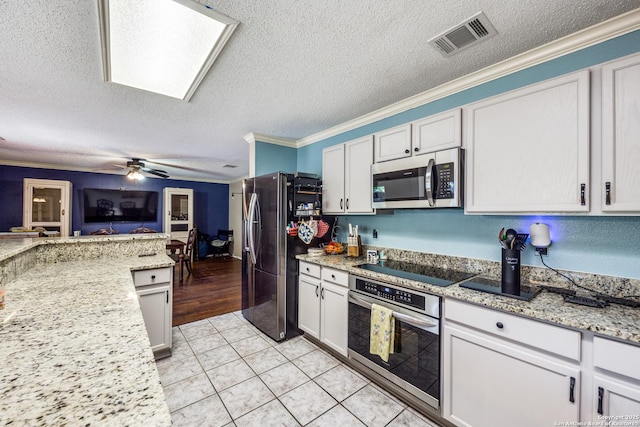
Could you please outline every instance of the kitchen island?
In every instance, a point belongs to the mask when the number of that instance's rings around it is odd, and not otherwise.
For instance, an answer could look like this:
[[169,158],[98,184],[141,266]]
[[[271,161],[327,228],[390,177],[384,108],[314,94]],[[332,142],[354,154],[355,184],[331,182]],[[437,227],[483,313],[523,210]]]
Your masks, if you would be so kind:
[[[3,240],[0,244],[0,284],[5,290],[6,305],[0,312],[0,359],[3,365],[0,380],[0,425],[172,425],[133,282],[131,271],[172,266],[174,262],[164,254],[165,235],[152,236],[118,236],[74,238]],[[141,258],[137,255],[155,253]]]

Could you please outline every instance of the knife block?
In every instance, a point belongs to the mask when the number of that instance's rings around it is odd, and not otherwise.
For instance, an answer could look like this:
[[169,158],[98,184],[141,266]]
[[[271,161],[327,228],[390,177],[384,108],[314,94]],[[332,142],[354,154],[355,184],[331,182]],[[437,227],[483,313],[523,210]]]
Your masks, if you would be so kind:
[[356,236],[358,237],[348,237],[347,254],[347,256],[352,257],[358,257],[361,255],[362,251],[361,239],[360,236]]
[[520,273],[521,265],[520,261],[521,257],[521,253],[520,250],[514,250],[502,249],[502,273],[501,284],[502,292],[506,294],[515,295],[519,296],[521,289],[521,277]]

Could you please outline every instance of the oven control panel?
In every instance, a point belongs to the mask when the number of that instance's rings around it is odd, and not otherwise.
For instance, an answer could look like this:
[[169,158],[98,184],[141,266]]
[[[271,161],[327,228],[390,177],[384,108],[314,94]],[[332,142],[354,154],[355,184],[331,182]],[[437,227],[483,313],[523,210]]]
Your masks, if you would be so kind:
[[375,283],[357,278],[355,284],[356,289],[363,292],[374,295],[381,298],[413,307],[423,311],[425,310],[425,297],[405,289],[397,288],[385,284]]

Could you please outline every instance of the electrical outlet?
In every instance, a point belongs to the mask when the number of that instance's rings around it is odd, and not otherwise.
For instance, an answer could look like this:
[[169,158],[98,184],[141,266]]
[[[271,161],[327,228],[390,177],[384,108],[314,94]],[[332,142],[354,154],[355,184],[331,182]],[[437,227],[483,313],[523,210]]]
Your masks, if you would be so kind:
[[547,248],[536,247],[536,252],[537,252],[541,255],[547,255]]
[[377,229],[373,229],[373,230],[372,234],[374,239],[377,239],[378,237],[378,233]]

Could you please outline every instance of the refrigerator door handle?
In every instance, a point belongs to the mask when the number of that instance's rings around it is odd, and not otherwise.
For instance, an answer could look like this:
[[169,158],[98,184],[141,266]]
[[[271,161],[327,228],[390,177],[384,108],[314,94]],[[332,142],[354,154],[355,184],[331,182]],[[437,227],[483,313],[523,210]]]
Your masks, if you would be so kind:
[[[254,251],[256,260],[258,258],[261,246],[262,230],[262,225],[261,210],[259,200],[256,196],[256,200],[254,208],[255,210],[255,215],[256,233],[254,237]],[[262,263],[262,259],[259,268],[263,269]]]
[[249,205],[249,209],[247,223],[246,225],[248,245],[249,251],[253,265],[255,265],[257,261],[255,249],[254,231],[254,227],[257,197],[256,193],[252,193]]

